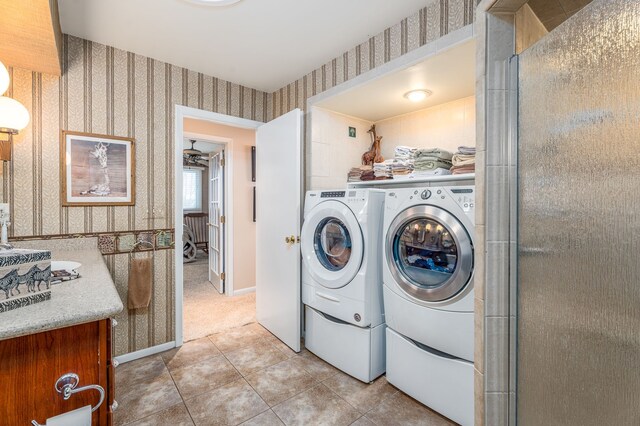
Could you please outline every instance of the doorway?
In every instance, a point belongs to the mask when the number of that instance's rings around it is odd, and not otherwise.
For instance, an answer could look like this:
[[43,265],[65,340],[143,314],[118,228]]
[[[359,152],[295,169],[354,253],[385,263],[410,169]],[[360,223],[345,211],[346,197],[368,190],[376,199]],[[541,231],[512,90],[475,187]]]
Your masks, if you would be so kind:
[[[181,336],[183,341],[190,341],[251,323],[256,322],[255,293],[255,226],[252,215],[251,147],[255,145],[255,129],[225,124],[211,120],[189,115],[182,118],[181,135],[184,140],[183,165],[180,175],[182,183],[176,182],[175,203],[181,202],[183,211],[181,217],[176,213],[176,223],[182,222],[182,246],[177,245],[176,254],[181,256],[180,261],[176,260],[176,339]],[[193,184],[193,180],[201,182],[199,189]],[[186,164],[193,159],[199,164]],[[202,170],[198,172],[191,171],[199,166]],[[182,279],[177,278],[180,266]]]

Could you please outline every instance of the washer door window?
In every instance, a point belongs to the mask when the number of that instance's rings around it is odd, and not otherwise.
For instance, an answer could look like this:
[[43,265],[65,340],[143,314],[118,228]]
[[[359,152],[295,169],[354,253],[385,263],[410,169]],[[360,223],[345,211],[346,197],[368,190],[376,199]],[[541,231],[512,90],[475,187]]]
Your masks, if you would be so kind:
[[314,240],[315,252],[321,264],[327,269],[331,271],[340,271],[347,265],[351,256],[352,246],[350,234],[345,224],[340,220],[334,217],[329,217],[320,222],[316,228]]
[[418,299],[428,302],[437,302],[449,299],[463,290],[470,280],[473,269],[473,249],[470,237],[460,222],[452,215],[446,211],[432,206],[416,206],[403,211],[394,219],[387,234],[386,247],[388,265],[396,281],[405,292]]
[[313,279],[325,287],[334,289],[342,287],[349,283],[356,275],[361,265],[363,256],[363,239],[360,227],[353,212],[344,204],[335,200],[329,200],[319,204],[306,216],[301,233],[301,248],[304,262],[307,270]]

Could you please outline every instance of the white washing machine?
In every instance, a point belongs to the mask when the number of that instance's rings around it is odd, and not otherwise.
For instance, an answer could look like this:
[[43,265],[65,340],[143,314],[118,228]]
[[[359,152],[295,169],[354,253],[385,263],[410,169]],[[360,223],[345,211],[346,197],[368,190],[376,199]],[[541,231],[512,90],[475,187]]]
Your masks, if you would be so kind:
[[388,190],[385,197],[384,230],[383,294],[386,319],[387,377],[389,382],[421,402],[462,425],[472,425],[474,412],[474,298],[473,285],[474,263],[475,186],[470,186],[412,188]]
[[305,305],[305,347],[326,361],[361,381],[369,382],[385,372],[385,339],[382,292],[381,246],[384,191],[373,189],[351,189],[331,191],[308,191],[305,198],[304,220],[301,232],[302,270],[302,298]]

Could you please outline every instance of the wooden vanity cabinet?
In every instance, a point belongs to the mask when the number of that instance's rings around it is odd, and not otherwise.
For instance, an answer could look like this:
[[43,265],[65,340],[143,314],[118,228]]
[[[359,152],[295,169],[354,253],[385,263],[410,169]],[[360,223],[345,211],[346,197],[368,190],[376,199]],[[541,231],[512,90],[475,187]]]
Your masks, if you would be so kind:
[[76,373],[79,377],[78,387],[94,384],[102,386],[106,393],[104,403],[92,414],[92,426],[111,426],[114,388],[111,354],[111,319],[97,321],[0,341],[0,425],[31,426],[31,421],[35,420],[42,425],[46,424],[46,419],[87,405],[95,406],[100,398],[99,391],[92,389],[73,394],[66,402],[62,395],[55,390],[55,384],[58,378],[67,373]]

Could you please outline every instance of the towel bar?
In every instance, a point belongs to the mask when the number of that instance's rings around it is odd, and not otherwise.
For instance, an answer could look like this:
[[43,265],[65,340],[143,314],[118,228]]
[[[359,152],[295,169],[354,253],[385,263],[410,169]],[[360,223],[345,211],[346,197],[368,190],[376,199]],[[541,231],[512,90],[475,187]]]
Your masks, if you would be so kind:
[[[102,404],[105,398],[105,391],[103,387],[99,385],[89,385],[81,387],[77,387],[79,380],[79,376],[74,373],[68,373],[60,377],[55,384],[55,390],[63,396],[64,400],[68,400],[73,394],[92,389],[97,390],[100,394],[100,400],[91,410],[91,412],[95,412]],[[36,420],[32,420],[31,424],[34,426],[42,426]]]

